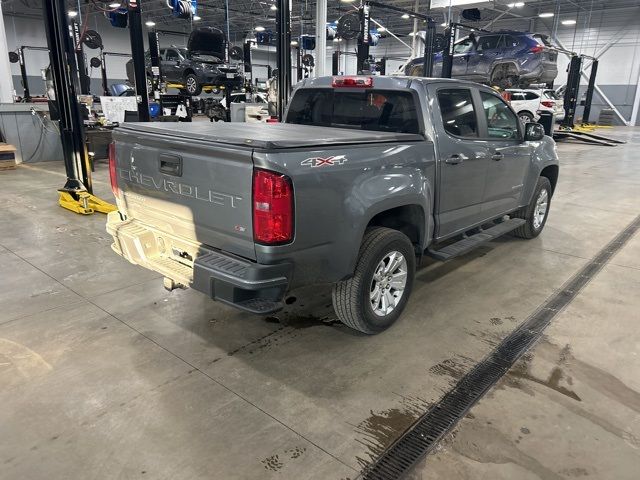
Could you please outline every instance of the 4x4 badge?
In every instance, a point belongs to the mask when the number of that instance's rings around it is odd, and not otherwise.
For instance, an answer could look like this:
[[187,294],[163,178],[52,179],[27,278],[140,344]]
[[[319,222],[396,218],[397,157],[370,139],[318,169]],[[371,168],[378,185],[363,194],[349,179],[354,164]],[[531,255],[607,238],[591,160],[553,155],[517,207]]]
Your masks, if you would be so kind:
[[337,165],[341,165],[348,161],[345,155],[338,155],[340,156],[320,157],[314,157],[306,159],[301,162],[301,165],[308,166],[313,168],[327,166]]

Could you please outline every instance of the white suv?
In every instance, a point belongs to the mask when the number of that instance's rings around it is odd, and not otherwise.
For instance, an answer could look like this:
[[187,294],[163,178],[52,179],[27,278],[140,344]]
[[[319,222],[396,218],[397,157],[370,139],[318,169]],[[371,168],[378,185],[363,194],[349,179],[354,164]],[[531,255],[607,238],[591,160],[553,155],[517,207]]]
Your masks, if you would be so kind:
[[565,113],[562,101],[555,91],[550,89],[539,90],[531,89],[509,89],[507,90],[511,95],[510,103],[523,123],[538,121],[540,111],[547,111],[555,114],[556,121],[560,121],[564,119]]

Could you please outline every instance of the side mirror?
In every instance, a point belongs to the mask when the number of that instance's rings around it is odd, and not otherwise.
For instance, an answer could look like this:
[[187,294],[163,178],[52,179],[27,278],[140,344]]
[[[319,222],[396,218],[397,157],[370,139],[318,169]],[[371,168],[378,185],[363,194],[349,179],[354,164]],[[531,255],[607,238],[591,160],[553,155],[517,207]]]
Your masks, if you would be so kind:
[[545,135],[544,127],[540,124],[536,123],[525,123],[525,141],[539,141],[543,139]]

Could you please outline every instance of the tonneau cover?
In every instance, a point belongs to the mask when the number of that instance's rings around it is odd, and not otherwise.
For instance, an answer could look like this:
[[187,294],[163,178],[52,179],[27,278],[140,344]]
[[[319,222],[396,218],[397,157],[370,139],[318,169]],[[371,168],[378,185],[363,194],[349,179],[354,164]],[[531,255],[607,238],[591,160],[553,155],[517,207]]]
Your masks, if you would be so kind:
[[159,122],[157,123],[124,123],[118,129],[125,133],[143,132],[160,135],[166,138],[172,136],[181,138],[268,150],[304,147],[314,147],[330,145],[361,144],[396,142],[412,142],[424,140],[422,135],[346,129],[292,124],[238,123],[181,122],[175,123]]

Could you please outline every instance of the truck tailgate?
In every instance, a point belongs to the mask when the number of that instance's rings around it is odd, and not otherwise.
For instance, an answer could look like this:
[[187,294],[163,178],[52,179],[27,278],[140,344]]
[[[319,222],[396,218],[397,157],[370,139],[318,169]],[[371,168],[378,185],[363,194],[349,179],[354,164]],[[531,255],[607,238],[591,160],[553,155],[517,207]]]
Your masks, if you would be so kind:
[[172,135],[171,124],[166,124],[162,130],[142,129],[136,123],[117,129],[114,133],[118,186],[122,193],[118,201],[119,210],[128,218],[152,227],[156,230],[199,244],[221,249],[249,259],[256,259],[253,238],[251,205],[253,164],[251,148],[218,144],[202,139],[186,138],[178,133]]

